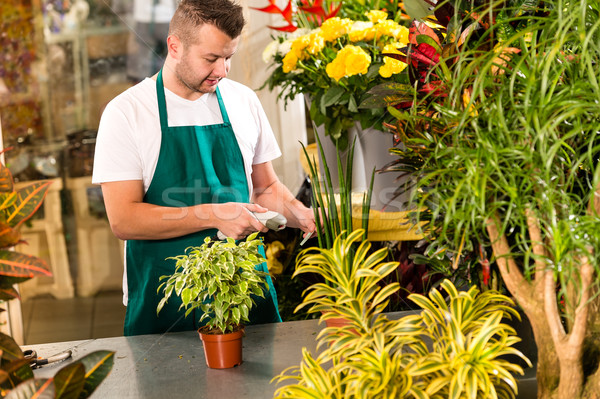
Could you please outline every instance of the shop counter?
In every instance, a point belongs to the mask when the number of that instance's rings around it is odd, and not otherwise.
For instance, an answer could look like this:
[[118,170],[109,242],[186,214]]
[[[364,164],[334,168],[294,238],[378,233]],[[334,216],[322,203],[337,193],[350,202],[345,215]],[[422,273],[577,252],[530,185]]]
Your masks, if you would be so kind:
[[317,319],[281,323],[247,326],[243,344],[243,362],[240,366],[223,370],[211,369],[206,366],[201,339],[195,331],[125,337],[119,337],[33,345],[28,345],[23,349],[35,349],[38,356],[47,357],[72,349],[72,358],[65,361],[44,366],[34,371],[36,378],[50,378],[62,367],[96,350],[115,350],[113,370],[93,394],[92,398],[230,398],[243,399],[272,398],[277,387],[275,382],[271,383],[272,378],[291,366],[300,364],[302,360],[302,348],[306,347],[315,354],[317,333],[324,327],[324,323],[319,324]]
[[[243,363],[237,367],[221,370],[211,369],[206,366],[201,340],[195,331],[125,337],[107,338],[26,346],[22,349],[35,349],[39,356],[48,357],[70,349],[73,354],[72,358],[62,362],[44,366],[34,371],[36,377],[51,378],[62,367],[96,350],[115,350],[113,370],[93,394],[92,398],[145,398],[218,398],[255,399],[272,398],[279,385],[271,380],[289,367],[301,365],[302,358],[302,348],[305,347],[316,356],[317,336],[324,325],[317,320],[305,320],[246,327],[246,335],[243,342]],[[535,369],[527,369],[525,375],[518,378],[519,392],[518,399],[530,399],[536,397]],[[397,319],[414,311],[386,313],[390,319]],[[293,380],[285,380],[280,384],[291,384]]]

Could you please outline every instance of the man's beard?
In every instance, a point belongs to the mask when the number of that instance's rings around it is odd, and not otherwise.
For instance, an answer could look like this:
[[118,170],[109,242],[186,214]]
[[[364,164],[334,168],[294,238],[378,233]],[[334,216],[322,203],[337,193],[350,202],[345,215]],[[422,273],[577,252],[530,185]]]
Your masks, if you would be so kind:
[[211,86],[208,88],[203,87],[203,83],[208,79],[210,75],[205,76],[204,78],[198,79],[194,79],[190,77],[192,75],[191,70],[187,65],[184,58],[181,63],[175,66],[175,75],[178,80],[185,86],[189,89],[195,92],[203,94],[207,93],[211,93],[215,91],[215,86]]

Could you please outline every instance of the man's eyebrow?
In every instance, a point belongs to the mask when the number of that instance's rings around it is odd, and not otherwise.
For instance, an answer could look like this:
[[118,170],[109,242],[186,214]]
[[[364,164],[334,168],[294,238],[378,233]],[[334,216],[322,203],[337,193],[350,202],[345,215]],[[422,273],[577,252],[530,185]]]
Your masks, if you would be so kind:
[[203,55],[207,58],[229,58],[231,57],[236,53],[234,52],[228,55],[223,55],[214,53],[210,53]]

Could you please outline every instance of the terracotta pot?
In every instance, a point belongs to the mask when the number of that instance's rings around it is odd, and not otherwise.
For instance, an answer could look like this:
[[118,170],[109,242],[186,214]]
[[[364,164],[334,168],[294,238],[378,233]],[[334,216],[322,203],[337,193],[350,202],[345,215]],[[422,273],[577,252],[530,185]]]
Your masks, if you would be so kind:
[[348,320],[342,317],[337,317],[339,318],[334,318],[326,319],[325,322],[327,327],[336,327],[341,328],[350,324],[352,323]]
[[[342,328],[351,324],[351,321],[343,317],[336,317],[332,318],[329,318],[325,320],[326,327]],[[358,333],[356,329],[352,328],[351,330],[354,334],[358,335]]]
[[207,334],[199,329],[198,331],[203,344],[206,362],[209,368],[220,369],[232,368],[242,363],[242,338],[244,334],[243,327],[239,330],[225,334]]

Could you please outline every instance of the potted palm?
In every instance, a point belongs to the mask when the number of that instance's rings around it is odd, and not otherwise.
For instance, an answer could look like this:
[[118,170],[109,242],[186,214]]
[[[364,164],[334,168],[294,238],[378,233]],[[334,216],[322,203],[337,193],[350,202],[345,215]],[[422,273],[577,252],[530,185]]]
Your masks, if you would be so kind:
[[[35,379],[30,363],[36,359],[27,358],[20,347],[11,336],[0,332],[0,388],[3,396],[26,398],[35,397],[71,397],[88,398],[111,371],[114,359],[114,352],[105,350],[92,352],[83,358],[60,369],[52,379]],[[16,252],[13,247],[22,242],[19,227],[33,216],[42,204],[49,186],[52,182],[35,182],[16,190],[10,170],[4,165],[0,164],[0,301],[18,300],[19,294],[13,285],[37,276],[50,276],[51,274],[44,260],[33,256]]]
[[211,368],[221,369],[234,367],[242,363],[242,352],[243,322],[249,322],[249,313],[254,304],[253,295],[264,297],[264,290],[269,288],[264,279],[269,273],[257,270],[255,266],[263,262],[265,258],[258,252],[263,240],[257,238],[258,232],[250,235],[244,240],[237,243],[231,238],[221,241],[212,241],[207,237],[201,246],[188,248],[184,254],[171,258],[176,261],[175,270],[171,275],[160,277],[164,282],[159,286],[158,291],[162,290],[164,295],[157,307],[158,314],[173,294],[181,298],[181,307],[186,309],[186,317],[195,309],[201,310],[202,315],[199,322],[204,324],[198,331],[203,343],[207,365]]

